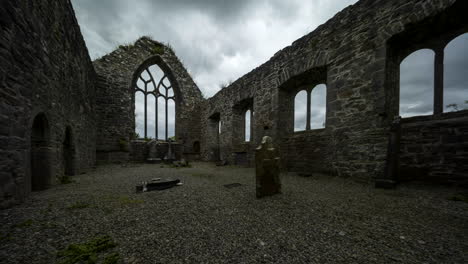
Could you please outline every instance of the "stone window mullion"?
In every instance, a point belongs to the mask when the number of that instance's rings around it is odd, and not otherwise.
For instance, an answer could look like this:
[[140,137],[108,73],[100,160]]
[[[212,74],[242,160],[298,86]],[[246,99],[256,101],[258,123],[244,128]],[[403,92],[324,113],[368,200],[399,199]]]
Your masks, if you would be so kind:
[[306,130],[310,130],[311,128],[310,121],[311,123],[311,89],[308,89],[307,92],[307,109],[306,114],[307,112],[306,121]]
[[444,82],[444,51],[443,47],[439,47],[434,50],[435,51],[434,70],[434,115],[442,114],[443,112],[443,98],[444,94],[443,90]]

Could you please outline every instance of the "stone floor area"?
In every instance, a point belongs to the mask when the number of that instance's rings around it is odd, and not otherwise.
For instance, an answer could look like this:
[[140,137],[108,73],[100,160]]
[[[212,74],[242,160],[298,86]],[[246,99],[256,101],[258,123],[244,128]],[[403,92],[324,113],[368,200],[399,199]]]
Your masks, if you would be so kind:
[[[380,190],[344,179],[319,176],[304,178],[291,173],[282,175],[283,194],[258,200],[255,196],[255,177],[253,169],[233,167],[219,167],[206,163],[196,163],[190,168],[173,168],[147,164],[102,166],[91,172],[73,177],[74,183],[56,186],[46,191],[33,193],[24,204],[0,212],[0,263],[67,263],[63,257],[57,257],[57,252],[73,244],[85,243],[103,235],[109,236],[118,246],[97,254],[98,264],[107,254],[118,253],[118,263],[468,263],[468,203],[451,199],[457,190],[443,187],[413,186],[401,186],[396,190]],[[155,178],[180,178],[184,185],[165,190],[135,194],[135,184]],[[228,188],[223,185],[241,183]]]

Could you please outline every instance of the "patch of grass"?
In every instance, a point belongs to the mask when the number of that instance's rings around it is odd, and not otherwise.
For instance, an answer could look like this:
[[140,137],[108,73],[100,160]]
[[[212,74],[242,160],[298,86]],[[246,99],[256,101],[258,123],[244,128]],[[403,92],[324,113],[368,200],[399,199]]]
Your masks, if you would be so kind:
[[20,228],[26,227],[30,227],[33,223],[33,220],[29,219],[27,220],[26,220],[20,223],[13,225],[13,227]]
[[461,201],[467,203],[468,203],[468,195],[462,194],[457,194],[455,195],[448,198],[448,199],[452,201]]
[[119,45],[118,48],[126,51],[131,50],[129,49],[133,48],[133,44],[129,44],[131,43],[127,44]]
[[[99,254],[117,246],[116,242],[113,242],[110,236],[105,235],[105,236],[96,237],[87,242],[80,244],[70,244],[66,249],[62,250],[57,253],[57,258],[60,259],[60,264],[91,263],[98,263]],[[106,256],[103,262],[108,264],[115,263],[120,259],[117,253],[113,253]]]
[[213,174],[205,173],[192,173],[192,176],[196,177],[207,178],[211,178],[215,176]]
[[119,203],[122,205],[126,205],[139,204],[144,203],[144,201],[140,199],[133,199],[128,196],[122,196],[118,198]]
[[91,206],[89,203],[79,202],[76,203],[71,205],[66,208],[70,210],[78,209],[82,209],[87,208]]
[[74,183],[74,182],[71,178],[71,177],[67,175],[63,175],[60,179],[60,183],[63,184],[67,184]]

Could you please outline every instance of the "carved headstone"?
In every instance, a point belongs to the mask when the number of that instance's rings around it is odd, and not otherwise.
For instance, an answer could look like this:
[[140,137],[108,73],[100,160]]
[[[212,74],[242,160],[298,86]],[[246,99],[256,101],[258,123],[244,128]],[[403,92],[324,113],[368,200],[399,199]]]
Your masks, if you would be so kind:
[[265,196],[270,196],[281,192],[281,184],[279,175],[280,171],[280,159],[277,154],[277,150],[273,146],[271,138],[267,136],[263,137],[261,145],[256,149],[255,157],[256,171],[256,195],[258,199]]

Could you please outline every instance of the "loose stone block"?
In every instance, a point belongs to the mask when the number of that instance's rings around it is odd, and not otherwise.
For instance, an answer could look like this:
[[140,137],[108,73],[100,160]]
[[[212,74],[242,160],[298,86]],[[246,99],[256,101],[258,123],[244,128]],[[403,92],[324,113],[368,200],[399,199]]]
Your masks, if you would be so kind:
[[280,171],[280,159],[278,156],[277,150],[273,146],[271,137],[267,136],[263,137],[261,145],[256,149],[255,161],[256,165],[256,195],[258,199],[265,196],[270,196],[276,194],[281,193],[281,184],[279,175]]

